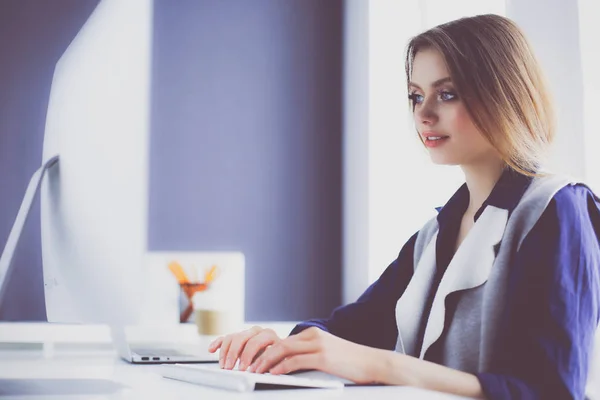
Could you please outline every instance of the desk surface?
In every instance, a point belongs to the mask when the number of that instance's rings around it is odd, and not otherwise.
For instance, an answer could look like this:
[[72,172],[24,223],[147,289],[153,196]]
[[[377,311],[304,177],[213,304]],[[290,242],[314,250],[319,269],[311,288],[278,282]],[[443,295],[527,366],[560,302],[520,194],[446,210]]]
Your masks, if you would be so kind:
[[77,352],[60,354],[56,353],[52,358],[44,358],[39,351],[10,350],[0,352],[0,395],[21,400],[79,399],[86,400],[107,399],[111,400],[138,399],[276,399],[305,399],[309,395],[311,399],[351,399],[362,400],[369,397],[380,399],[421,399],[444,400],[459,399],[459,397],[407,387],[347,387],[341,390],[304,389],[258,391],[250,393],[239,393],[205,387],[166,379],[157,374],[153,365],[132,365],[120,360],[113,352],[99,352],[91,353]]

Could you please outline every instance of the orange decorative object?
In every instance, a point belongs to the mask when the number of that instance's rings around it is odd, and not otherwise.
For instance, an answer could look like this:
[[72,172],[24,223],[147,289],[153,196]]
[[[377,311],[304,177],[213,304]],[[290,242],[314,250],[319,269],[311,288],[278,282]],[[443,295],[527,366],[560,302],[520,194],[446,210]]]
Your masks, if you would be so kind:
[[204,282],[190,282],[181,265],[177,262],[173,261],[168,266],[170,270],[176,278],[182,290],[185,294],[188,300],[188,304],[180,316],[180,322],[187,322],[193,311],[193,304],[192,299],[195,293],[207,290],[216,277],[217,268],[215,264],[205,273]]

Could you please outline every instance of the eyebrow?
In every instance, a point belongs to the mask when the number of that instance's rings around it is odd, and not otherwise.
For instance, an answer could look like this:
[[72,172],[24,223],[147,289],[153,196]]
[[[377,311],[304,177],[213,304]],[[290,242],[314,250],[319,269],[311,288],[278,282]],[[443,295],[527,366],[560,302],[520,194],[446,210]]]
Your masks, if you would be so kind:
[[[437,87],[445,83],[450,82],[451,82],[451,77],[447,77],[436,80],[432,83],[431,87]],[[412,86],[422,90],[422,88],[418,85],[412,82],[409,82],[409,86]]]

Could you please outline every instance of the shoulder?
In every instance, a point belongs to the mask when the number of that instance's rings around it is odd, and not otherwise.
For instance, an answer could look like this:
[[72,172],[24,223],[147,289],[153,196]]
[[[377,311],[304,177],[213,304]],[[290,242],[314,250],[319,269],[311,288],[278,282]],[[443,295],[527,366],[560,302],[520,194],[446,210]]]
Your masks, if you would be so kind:
[[543,214],[541,219],[557,219],[563,225],[568,222],[574,223],[579,222],[588,222],[593,223],[594,221],[589,219],[600,215],[600,200],[587,185],[579,184],[568,184],[555,193]]
[[600,201],[590,188],[583,184],[567,184],[555,193],[540,217],[524,240],[523,247],[538,250],[531,253],[539,257],[539,250],[544,249],[547,254],[573,253],[576,249],[585,244],[586,253],[598,251],[598,238],[600,234]]
[[[600,296],[600,244],[600,203],[596,195],[584,184],[568,184],[556,192],[541,216],[524,240],[518,252],[519,267],[514,271],[526,282],[526,286],[536,287],[552,296],[557,296],[566,301],[566,292],[570,296],[575,295],[585,288],[589,292]],[[558,292],[564,293],[558,296]]]
[[582,201],[586,202],[591,199],[597,201],[599,200],[592,190],[586,185],[581,183],[580,183],[573,183],[565,186],[556,193],[553,197],[552,201],[553,201],[564,206],[578,205],[585,204]]

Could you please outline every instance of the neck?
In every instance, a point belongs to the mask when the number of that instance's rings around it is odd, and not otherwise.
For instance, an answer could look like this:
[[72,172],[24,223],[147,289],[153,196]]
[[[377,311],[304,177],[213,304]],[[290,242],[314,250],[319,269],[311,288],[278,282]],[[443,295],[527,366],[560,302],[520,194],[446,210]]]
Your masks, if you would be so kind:
[[499,178],[502,175],[505,165],[502,160],[494,160],[474,165],[462,165],[461,167],[465,175],[466,182],[469,192],[470,198],[469,205],[466,212],[470,214],[475,214],[489,196]]

